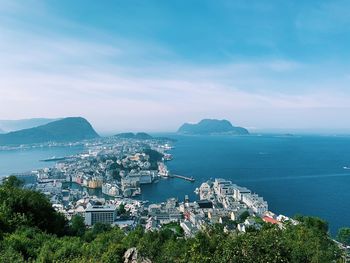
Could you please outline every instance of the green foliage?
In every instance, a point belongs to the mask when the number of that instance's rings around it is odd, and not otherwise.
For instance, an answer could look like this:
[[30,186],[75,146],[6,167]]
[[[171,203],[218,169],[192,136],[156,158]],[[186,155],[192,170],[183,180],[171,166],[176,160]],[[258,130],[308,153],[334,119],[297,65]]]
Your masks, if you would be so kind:
[[238,221],[238,223],[243,223],[250,215],[251,214],[247,211],[245,211],[239,216]]
[[99,223],[95,223],[92,230],[93,234],[96,236],[101,233],[110,231],[112,228],[110,224],[108,224],[97,222]]
[[151,165],[150,169],[157,169],[158,167],[157,163],[161,161],[164,155],[159,152],[152,149],[146,149],[145,148],[144,153],[149,156],[149,161]]
[[327,222],[321,219],[316,217],[304,216],[300,215],[296,215],[295,218],[298,221],[304,224],[308,227],[311,228],[315,228],[322,232],[327,233],[329,228]]
[[340,228],[337,235],[337,240],[342,243],[348,246],[350,246],[350,228]]
[[282,232],[284,237],[286,246],[290,249],[288,254],[291,262],[334,262],[334,259],[340,259],[340,252],[336,244],[329,237],[325,231],[325,226],[320,227],[319,223],[322,221],[317,220],[317,228],[312,222],[311,226],[309,220],[307,220],[306,223],[302,223],[296,226],[289,226]]
[[102,262],[109,263],[124,263],[123,256],[126,250],[123,246],[122,244],[113,244],[113,243],[109,245],[107,249],[102,255],[101,260],[102,258]]
[[47,241],[48,235],[44,233],[37,229],[21,227],[11,234],[5,235],[4,239],[2,243],[3,247],[8,251],[15,251],[18,253],[26,260],[32,259],[36,257],[38,249]]
[[124,204],[120,204],[118,210],[118,215],[124,215],[126,212],[125,205]]
[[5,263],[9,262],[14,263],[20,263],[24,262],[24,259],[20,252],[19,252],[14,249],[10,247],[5,247],[4,249],[0,250],[0,263]]
[[[262,229],[245,233],[231,232],[225,233],[221,224],[207,226],[205,230],[198,232],[196,236],[191,238],[185,238],[179,234],[181,228],[175,223],[169,224],[159,231],[145,232],[143,228],[139,226],[128,234],[118,228],[103,224],[95,224],[92,229],[85,229],[82,218],[78,216],[73,217],[69,231],[63,233],[52,227],[48,220],[56,222],[59,215],[48,207],[48,201],[40,194],[8,185],[0,186],[0,220],[2,233],[0,237],[0,262],[101,262],[123,262],[123,256],[126,250],[132,247],[136,247],[142,257],[149,258],[152,262],[187,263],[209,263],[233,262],[256,263],[263,262],[277,263],[285,262],[292,263],[341,262],[341,252],[338,247],[328,236],[326,222],[315,217],[297,217],[301,223],[297,225],[288,224],[282,229],[272,224],[263,224]],[[349,236],[349,229],[343,229],[337,237],[345,243]],[[64,236],[58,237],[56,233],[60,233]],[[65,230],[66,224],[60,225]],[[39,208],[45,210],[40,212]]]
[[171,230],[177,237],[183,237],[184,235],[184,231],[181,227],[179,223],[171,222],[173,223],[169,223],[162,226],[162,227],[164,230],[167,229]]
[[18,181],[17,181],[11,177],[0,187],[0,224],[2,232],[14,232],[18,227],[23,226],[36,227],[46,232],[62,235],[66,229],[67,223],[63,215],[56,212],[47,198],[41,193],[29,190],[18,188]]
[[85,233],[86,228],[85,224],[84,219],[83,217],[79,215],[76,215],[72,217],[71,222],[71,233],[76,236],[80,236],[80,237],[84,235]]
[[23,185],[23,181],[19,179],[15,176],[11,175],[13,176],[5,177],[3,180],[3,182],[2,187],[7,188],[21,187]]
[[141,255],[150,259],[154,262],[196,262],[200,263],[243,262],[251,263],[260,262],[306,262],[339,262],[341,255],[337,246],[321,231],[301,224],[297,226],[288,226],[285,230],[272,225],[265,225],[261,230],[244,234],[239,234],[235,232],[224,233],[221,227],[217,226],[208,227],[204,232],[199,232],[195,237],[186,239],[180,238],[169,228],[154,232],[146,232],[140,227],[127,234],[117,228],[111,228],[93,235],[92,240],[87,241],[82,237],[59,237],[43,233],[37,229],[19,229],[11,234],[6,234],[4,240],[0,242],[1,253],[0,261],[6,262],[4,256],[11,258],[11,262],[17,262],[34,260],[40,262],[123,262],[122,258],[127,248],[137,247]]

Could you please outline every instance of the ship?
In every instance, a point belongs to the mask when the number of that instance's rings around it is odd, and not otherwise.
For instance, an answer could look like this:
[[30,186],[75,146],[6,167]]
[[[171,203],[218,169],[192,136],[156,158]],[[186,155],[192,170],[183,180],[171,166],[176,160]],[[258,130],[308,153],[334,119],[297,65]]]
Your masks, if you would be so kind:
[[67,158],[65,157],[58,157],[54,156],[52,157],[47,159],[39,160],[42,162],[52,162],[64,160]]

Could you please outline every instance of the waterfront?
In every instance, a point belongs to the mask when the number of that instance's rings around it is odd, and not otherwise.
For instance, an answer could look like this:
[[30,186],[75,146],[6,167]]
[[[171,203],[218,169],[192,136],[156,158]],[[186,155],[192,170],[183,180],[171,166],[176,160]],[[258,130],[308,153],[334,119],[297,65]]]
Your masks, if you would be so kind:
[[195,198],[194,189],[207,179],[218,177],[231,180],[235,183],[246,186],[262,196],[268,201],[270,210],[275,212],[292,216],[299,213],[307,215],[318,216],[328,221],[333,234],[341,227],[350,225],[350,209],[350,172],[342,168],[350,163],[350,137],[322,136],[277,136],[273,135],[236,137],[222,136],[172,136],[177,139],[175,147],[171,152],[175,158],[167,164],[171,172],[192,176],[197,182],[192,183],[172,179],[148,186],[143,191],[143,198],[152,201],[159,201],[171,196],[176,196],[182,199],[184,194],[189,194],[190,198]]
[[30,171],[33,169],[37,169],[46,167],[50,167],[54,165],[54,162],[44,162],[39,160],[49,159],[54,156],[59,157],[74,155],[84,151],[84,147],[80,145],[79,146],[51,147],[34,148],[11,150],[0,150],[0,178],[13,173],[18,173]]
[[[170,197],[178,197],[181,201],[187,193],[192,200],[197,198],[193,192],[195,188],[208,179],[218,177],[231,180],[235,183],[245,186],[262,196],[268,201],[271,211],[292,216],[297,213],[319,216],[329,221],[333,234],[339,227],[349,225],[350,211],[350,193],[349,189],[350,181],[350,173],[342,167],[350,165],[350,137],[318,136],[255,136],[234,137],[224,136],[189,136],[167,135],[176,138],[175,148],[169,152],[173,154],[173,160],[167,163],[171,172],[195,178],[194,183],[174,178],[162,179],[157,183],[142,186],[142,193],[139,198],[153,202],[161,202]],[[83,149],[65,148],[49,148],[47,149],[35,149],[18,152],[14,151],[0,152],[0,174],[4,175],[13,172],[19,172],[51,165],[50,163],[40,162],[38,160],[57,156],[70,155]]]

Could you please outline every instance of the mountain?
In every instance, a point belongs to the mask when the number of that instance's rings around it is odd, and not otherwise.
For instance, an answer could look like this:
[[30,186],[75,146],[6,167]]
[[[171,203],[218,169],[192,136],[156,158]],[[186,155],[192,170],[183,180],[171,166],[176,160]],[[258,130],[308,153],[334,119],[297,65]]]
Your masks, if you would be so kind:
[[0,120],[0,130],[2,130],[5,132],[9,132],[14,131],[31,128],[47,124],[54,121],[58,120],[60,119],[58,119],[38,118],[33,118],[29,119],[11,120]]
[[18,145],[23,144],[42,143],[51,141],[60,142],[77,141],[86,139],[90,139],[98,137],[98,135],[95,131],[91,125],[86,119],[79,117],[71,117],[51,122],[47,124],[36,127],[12,132],[4,134],[0,134],[0,145]]
[[5,132],[5,131],[0,128],[0,134],[6,133]]
[[232,125],[229,121],[225,120],[209,119],[204,119],[199,122],[200,123],[194,124],[186,123],[181,126],[178,131],[178,133],[186,134],[199,135],[221,134],[240,135],[245,135],[249,134],[248,130],[244,128],[240,127],[236,127]]
[[137,134],[129,132],[127,133],[121,133],[114,136],[116,137],[126,139],[137,139],[142,140],[151,139],[154,138],[150,135],[146,133],[142,132],[136,133]]

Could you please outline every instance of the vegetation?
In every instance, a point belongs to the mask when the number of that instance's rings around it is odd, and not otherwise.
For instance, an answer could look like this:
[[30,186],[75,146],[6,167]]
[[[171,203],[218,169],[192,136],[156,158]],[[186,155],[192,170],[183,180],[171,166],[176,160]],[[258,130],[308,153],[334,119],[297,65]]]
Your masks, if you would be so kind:
[[205,231],[198,233],[194,238],[184,238],[182,232],[177,224],[169,224],[160,231],[146,232],[140,226],[128,233],[124,233],[121,229],[102,224],[96,224],[92,229],[86,229],[80,216],[73,217],[70,226],[63,217],[52,209],[50,203],[42,194],[19,188],[19,182],[12,178],[0,186],[0,262],[21,262],[25,261],[38,262],[123,262],[123,256],[126,250],[132,247],[136,247],[142,256],[150,259],[154,262],[196,262],[200,263],[243,262],[296,262],[341,262],[341,252],[335,243],[331,240],[327,234],[325,222],[317,218],[299,216],[300,225],[286,225],[285,229],[281,229],[276,226],[265,224],[260,231],[251,231],[245,234],[224,231],[222,225],[209,226]]
[[170,223],[163,225],[162,229],[164,230],[168,229],[172,231],[175,235],[179,237],[183,237],[184,235],[184,231],[178,223],[174,222],[172,223]]
[[0,239],[3,232],[4,233],[11,233],[22,227],[34,227],[51,234],[55,234],[59,236],[63,235],[67,229],[67,223],[63,215],[56,212],[47,198],[41,193],[17,187],[22,183],[12,175],[4,183],[0,188]]
[[238,223],[243,223],[250,215],[251,214],[247,211],[245,211],[239,216]]
[[125,205],[124,204],[120,204],[118,210],[118,215],[122,215],[126,214],[127,210],[126,212]]
[[162,160],[163,156],[164,155],[159,152],[149,148],[144,150],[144,153],[149,156],[149,161],[151,165],[150,169],[157,169],[158,167],[158,162],[160,162]]
[[340,228],[337,235],[337,240],[342,243],[348,246],[350,246],[350,228]]

